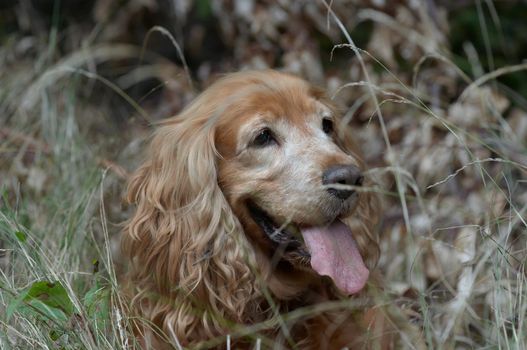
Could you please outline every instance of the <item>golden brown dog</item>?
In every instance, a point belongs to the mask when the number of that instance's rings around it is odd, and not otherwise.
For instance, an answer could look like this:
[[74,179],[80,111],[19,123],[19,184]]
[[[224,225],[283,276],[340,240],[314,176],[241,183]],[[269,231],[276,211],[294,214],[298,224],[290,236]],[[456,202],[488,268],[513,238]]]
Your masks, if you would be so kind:
[[154,135],[144,164],[138,169],[129,185],[129,200],[138,207],[123,233],[123,247],[131,263],[128,283],[134,312],[143,322],[137,328],[143,347],[189,348],[224,347],[227,341],[235,348],[251,348],[258,343],[263,347],[324,349],[389,347],[394,337],[387,335],[387,319],[376,312],[354,305],[355,295],[364,289],[380,252],[374,230],[379,209],[374,195],[366,190],[370,182],[347,126],[342,124],[339,113],[323,91],[296,77],[273,71],[252,71],[228,75],[211,86],[179,115],[161,123]]

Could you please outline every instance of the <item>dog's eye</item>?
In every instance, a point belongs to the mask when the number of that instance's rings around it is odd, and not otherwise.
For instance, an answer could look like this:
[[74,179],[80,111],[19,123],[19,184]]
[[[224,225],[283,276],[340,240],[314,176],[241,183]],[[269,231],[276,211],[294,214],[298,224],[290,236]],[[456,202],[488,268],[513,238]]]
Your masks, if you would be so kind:
[[325,133],[328,134],[332,133],[334,129],[334,125],[332,120],[328,118],[324,118],[322,121],[322,128]]
[[271,130],[267,128],[261,130],[251,143],[251,146],[256,147],[263,147],[276,143],[276,140]]

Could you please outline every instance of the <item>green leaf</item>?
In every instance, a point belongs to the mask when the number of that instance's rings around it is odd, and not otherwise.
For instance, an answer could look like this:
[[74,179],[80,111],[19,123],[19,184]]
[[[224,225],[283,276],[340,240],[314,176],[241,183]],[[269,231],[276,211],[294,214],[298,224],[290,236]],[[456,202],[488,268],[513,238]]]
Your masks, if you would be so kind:
[[44,317],[52,320],[56,322],[63,323],[67,321],[74,311],[74,306],[65,289],[59,282],[39,281],[34,283],[22,292],[14,299],[9,303],[6,309],[6,316],[8,321],[16,311],[25,315],[31,315],[39,317]]
[[96,285],[87,292],[84,297],[84,305],[89,318],[95,322],[98,328],[105,328],[106,324],[110,318],[110,311],[111,307],[110,302],[110,292],[107,288]]
[[68,315],[62,310],[57,308],[51,307],[37,299],[33,299],[22,306],[18,311],[26,315],[33,315],[38,314],[39,317],[43,317],[47,319],[51,320],[57,323],[62,324],[66,323],[69,319]]
[[15,231],[15,235],[20,242],[22,243],[26,242],[27,238],[26,234],[21,231],[17,231],[16,233]]
[[62,336],[62,333],[59,332],[55,330],[51,330],[49,333],[49,336],[51,340],[56,341]]
[[99,272],[99,260],[97,259],[93,259],[92,262],[93,268],[93,272],[94,274]]
[[29,289],[25,298],[24,301],[30,303],[34,301],[39,301],[45,306],[63,311],[67,316],[71,316],[74,311],[74,306],[65,288],[58,282],[39,281],[34,283]]
[[10,302],[6,310],[6,315],[8,322],[15,312],[17,312],[25,316],[32,316],[43,317],[47,319],[50,319],[56,322],[65,322],[68,320],[68,316],[61,310],[56,308],[50,307],[37,299],[32,299],[26,300],[28,292],[27,290]]
[[23,301],[26,295],[26,291],[25,293],[20,294],[17,298],[13,299],[8,305],[6,309],[6,320],[9,322],[10,319],[14,313],[18,311],[24,306]]
[[99,312],[109,312],[109,291],[103,287],[95,286],[87,292],[84,298],[84,304],[89,314],[95,310]]

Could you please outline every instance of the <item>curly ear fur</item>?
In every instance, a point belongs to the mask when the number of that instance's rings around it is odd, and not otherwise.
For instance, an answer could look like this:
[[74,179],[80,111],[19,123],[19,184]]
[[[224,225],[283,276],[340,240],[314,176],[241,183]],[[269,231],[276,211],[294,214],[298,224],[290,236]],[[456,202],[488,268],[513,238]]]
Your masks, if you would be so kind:
[[[198,118],[183,115],[166,121],[159,127],[152,140],[146,162],[138,169],[130,182],[128,190],[128,200],[137,206],[135,214],[127,224],[122,240],[123,249],[131,261],[129,281],[134,288],[132,306],[140,309],[140,315],[173,337],[172,341],[188,344],[194,339],[208,339],[222,334],[227,324],[248,322],[243,317],[258,293],[252,269],[255,259],[237,220],[217,184],[215,159],[214,128],[205,122],[208,117]],[[191,108],[188,113],[193,114],[197,112]]]

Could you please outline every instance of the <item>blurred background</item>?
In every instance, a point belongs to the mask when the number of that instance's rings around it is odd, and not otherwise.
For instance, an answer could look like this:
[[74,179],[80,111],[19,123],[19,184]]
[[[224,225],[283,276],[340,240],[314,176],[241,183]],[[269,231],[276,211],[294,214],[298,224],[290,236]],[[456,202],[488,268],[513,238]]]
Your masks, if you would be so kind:
[[359,140],[371,175],[377,178],[384,205],[381,224],[382,250],[379,266],[387,282],[382,302],[398,305],[421,329],[430,349],[527,348],[527,279],[525,271],[527,238],[527,1],[370,0],[298,1],[277,0],[0,0],[0,249],[0,348],[127,348],[134,345],[123,332],[127,321],[109,302],[119,298],[115,288],[121,267],[117,240],[122,223],[132,211],[122,200],[128,175],[139,164],[144,146],[156,121],[174,115],[222,74],[247,69],[273,68],[293,73],[327,89],[331,97],[338,103]]

